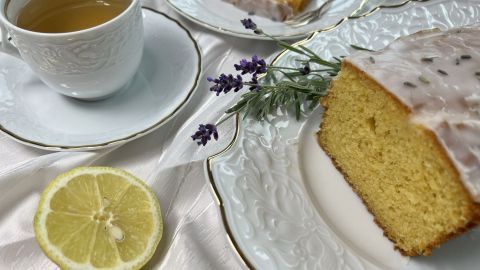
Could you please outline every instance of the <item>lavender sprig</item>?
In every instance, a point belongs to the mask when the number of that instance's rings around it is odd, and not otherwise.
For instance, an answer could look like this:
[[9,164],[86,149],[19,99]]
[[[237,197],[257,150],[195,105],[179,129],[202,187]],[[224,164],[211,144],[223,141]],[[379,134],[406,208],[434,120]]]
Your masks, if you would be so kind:
[[[250,91],[243,94],[238,102],[226,111],[227,116],[215,124],[200,125],[198,131],[191,137],[200,145],[206,145],[211,138],[218,139],[217,127],[226,120],[237,113],[242,112],[245,116],[253,116],[260,121],[280,108],[285,110],[294,109],[297,119],[301,118],[302,104],[308,105],[304,109],[314,109],[318,104],[320,98],[326,94],[326,90],[332,77],[336,76],[340,70],[341,59],[335,58],[331,61],[324,60],[313,51],[302,45],[293,46],[265,33],[250,19],[245,19],[240,21],[246,29],[253,30],[256,34],[266,36],[277,42],[280,47],[298,54],[303,58],[297,60],[302,66],[297,68],[291,67],[281,67],[266,64],[265,60],[259,58],[255,55],[249,60],[243,59],[233,67],[241,74],[221,74],[216,80],[208,76],[207,81],[215,84],[209,88],[218,95],[232,91],[237,92],[247,86]],[[268,80],[260,80],[261,76],[273,79],[276,72],[281,74],[286,78],[273,84],[264,83]],[[311,65],[323,66],[319,69],[313,69]],[[250,78],[244,79],[247,74]]]

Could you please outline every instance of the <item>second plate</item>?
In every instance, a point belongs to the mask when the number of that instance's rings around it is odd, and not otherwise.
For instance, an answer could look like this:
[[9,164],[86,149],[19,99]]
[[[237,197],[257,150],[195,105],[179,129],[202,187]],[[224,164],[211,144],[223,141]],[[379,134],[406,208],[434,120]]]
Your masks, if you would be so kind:
[[[263,17],[253,15],[253,16],[229,3],[219,0],[167,0],[168,3],[182,15],[196,23],[215,31],[239,37],[255,39],[265,39],[261,36],[255,35],[252,31],[244,29],[240,22],[241,19],[250,17],[267,33],[278,38],[285,39],[290,39],[301,38],[315,31],[333,26],[346,17],[355,13],[364,4],[365,0],[334,0],[320,19],[306,25],[299,27],[295,27],[289,26],[281,22],[276,22]],[[313,0],[305,11],[314,10],[326,1],[320,0]]]
[[[480,230],[474,230],[445,244],[441,248],[434,250],[432,256],[411,258],[402,256],[374,222],[373,218],[316,142],[315,136],[322,118],[322,109],[306,113],[299,122],[292,115],[280,113],[269,117],[269,121],[261,122],[248,118],[239,122],[237,136],[228,149],[217,155],[208,159],[206,169],[220,203],[219,208],[224,217],[226,229],[246,264],[252,268],[261,269],[341,269],[450,270],[477,269],[480,264]],[[333,30],[319,33],[302,43],[325,59],[353,53],[350,43],[375,50],[381,49],[399,37],[434,27],[444,29],[480,23],[480,0],[438,0],[423,3],[417,2],[396,9],[382,9],[369,17],[349,20]],[[274,63],[279,66],[298,68],[297,55],[287,51]]]

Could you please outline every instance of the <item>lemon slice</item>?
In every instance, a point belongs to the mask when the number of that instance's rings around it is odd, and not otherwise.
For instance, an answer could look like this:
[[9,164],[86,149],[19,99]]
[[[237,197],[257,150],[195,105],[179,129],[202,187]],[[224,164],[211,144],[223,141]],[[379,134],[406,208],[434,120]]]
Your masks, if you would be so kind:
[[163,226],[159,203],[153,192],[141,181],[127,172],[117,169],[105,167],[79,167],[59,176],[46,188],[41,197],[34,221],[34,227],[36,238],[45,254],[63,269],[139,269],[151,258],[162,236]]

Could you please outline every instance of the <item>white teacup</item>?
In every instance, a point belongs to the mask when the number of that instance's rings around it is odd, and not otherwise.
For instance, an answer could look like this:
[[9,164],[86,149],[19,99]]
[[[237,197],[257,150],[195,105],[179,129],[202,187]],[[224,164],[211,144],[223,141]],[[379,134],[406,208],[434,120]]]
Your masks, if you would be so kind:
[[64,95],[80,99],[91,100],[100,99],[108,96],[121,89],[130,81],[135,74],[139,66],[143,51],[143,22],[142,18],[140,0],[133,0],[128,7],[121,14],[107,22],[85,30],[65,33],[39,33],[20,28],[13,24],[20,10],[30,0],[0,0],[0,25],[2,36],[0,50],[21,59],[52,89]]

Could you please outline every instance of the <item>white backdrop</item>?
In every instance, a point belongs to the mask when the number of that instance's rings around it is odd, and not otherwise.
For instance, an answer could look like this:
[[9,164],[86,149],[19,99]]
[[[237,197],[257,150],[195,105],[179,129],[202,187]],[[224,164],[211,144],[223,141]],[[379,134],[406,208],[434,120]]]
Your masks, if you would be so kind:
[[[162,0],[144,2],[145,6],[151,7],[166,13],[182,22],[192,33],[201,48],[203,61],[203,74],[198,88],[187,106],[173,119],[158,130],[140,139],[117,147],[94,152],[56,153],[39,150],[19,144],[4,134],[0,134],[0,269],[40,269],[45,270],[58,268],[44,256],[34,238],[32,221],[41,192],[55,176],[74,167],[94,165],[118,167],[127,170],[145,181],[153,188],[161,204],[164,221],[164,234],[156,253],[145,269],[240,269],[244,268],[226,238],[217,207],[204,174],[203,167],[205,158],[219,151],[229,143],[233,135],[233,122],[222,125],[219,130],[220,140],[205,147],[198,147],[190,137],[200,123],[214,123],[238,95],[231,94],[218,97],[209,91],[209,85],[206,81],[207,75],[216,76],[222,72],[234,73],[233,64],[256,53],[261,57],[267,57],[279,51],[273,42],[245,40],[216,33],[200,27],[183,19],[177,14]],[[180,73],[178,79],[183,79]]]

